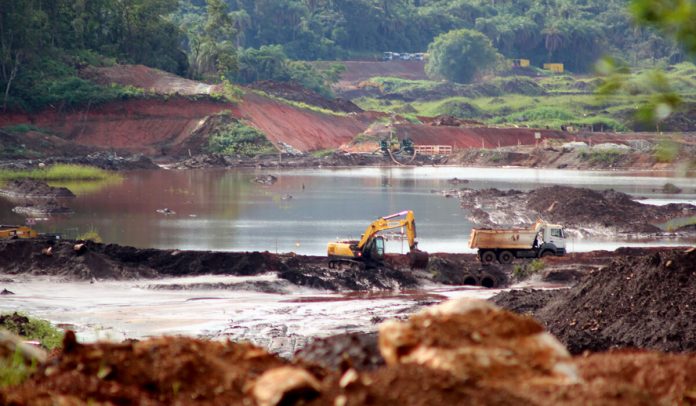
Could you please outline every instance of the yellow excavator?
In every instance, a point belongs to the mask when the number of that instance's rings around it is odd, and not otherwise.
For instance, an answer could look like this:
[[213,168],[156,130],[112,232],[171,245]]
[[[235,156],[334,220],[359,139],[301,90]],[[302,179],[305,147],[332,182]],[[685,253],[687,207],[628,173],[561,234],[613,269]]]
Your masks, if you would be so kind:
[[365,269],[374,268],[384,265],[385,249],[384,237],[377,235],[380,231],[405,227],[409,248],[409,261],[412,268],[426,268],[429,258],[428,253],[421,251],[417,249],[415,220],[413,212],[408,210],[379,218],[370,224],[365,231],[360,240],[332,242],[328,244],[329,268],[339,268],[346,266],[355,269]]
[[39,234],[35,230],[30,228],[26,226],[10,225],[0,225],[0,239],[7,239],[30,238],[36,238]]

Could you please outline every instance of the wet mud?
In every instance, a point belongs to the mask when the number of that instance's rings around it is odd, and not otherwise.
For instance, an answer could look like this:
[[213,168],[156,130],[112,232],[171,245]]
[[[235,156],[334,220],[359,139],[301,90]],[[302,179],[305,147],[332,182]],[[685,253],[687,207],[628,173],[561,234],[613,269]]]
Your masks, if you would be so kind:
[[669,204],[661,206],[643,204],[634,200],[627,194],[613,190],[597,191],[589,189],[561,186],[539,188],[528,192],[513,190],[483,189],[479,190],[464,188],[459,190],[443,192],[450,195],[456,195],[460,198],[461,206],[469,211],[469,219],[481,227],[526,226],[541,218],[548,222],[562,224],[570,231],[582,236],[628,234],[638,234],[651,235],[668,233],[657,225],[672,219],[696,215],[696,206],[688,204]]
[[[224,289],[240,289],[251,288],[263,290],[282,290],[284,283],[310,288],[333,291],[389,290],[415,288],[421,283],[409,268],[379,267],[381,268],[342,271],[329,269],[326,257],[304,256],[289,254],[273,254],[266,252],[224,252],[141,249],[113,244],[102,244],[89,241],[83,242],[47,239],[0,240],[0,268],[5,275],[54,276],[67,280],[118,280],[205,275],[224,275],[247,276],[274,273],[282,281],[267,284],[219,285]],[[176,285],[157,289],[177,289]]]

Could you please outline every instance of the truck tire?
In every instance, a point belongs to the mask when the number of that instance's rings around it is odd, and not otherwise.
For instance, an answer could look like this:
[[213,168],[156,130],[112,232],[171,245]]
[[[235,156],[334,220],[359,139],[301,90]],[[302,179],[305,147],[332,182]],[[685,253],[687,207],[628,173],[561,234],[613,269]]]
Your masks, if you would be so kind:
[[540,255],[541,258],[548,257],[554,255],[554,253],[550,250],[544,250]]
[[498,261],[502,264],[509,264],[513,262],[514,257],[513,253],[507,250],[500,252],[498,256]]
[[480,255],[480,259],[483,264],[489,264],[495,261],[496,257],[495,253],[492,251],[485,251]]

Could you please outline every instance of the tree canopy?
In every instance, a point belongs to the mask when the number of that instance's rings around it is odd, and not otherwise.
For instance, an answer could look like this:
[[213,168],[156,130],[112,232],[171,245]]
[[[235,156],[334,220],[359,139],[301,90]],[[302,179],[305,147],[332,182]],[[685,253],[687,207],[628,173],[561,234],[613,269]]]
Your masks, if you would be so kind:
[[477,31],[466,29],[458,29],[438,36],[428,48],[429,58],[426,67],[427,74],[432,77],[440,76],[454,82],[469,83],[478,73],[495,65],[499,55],[488,38]]

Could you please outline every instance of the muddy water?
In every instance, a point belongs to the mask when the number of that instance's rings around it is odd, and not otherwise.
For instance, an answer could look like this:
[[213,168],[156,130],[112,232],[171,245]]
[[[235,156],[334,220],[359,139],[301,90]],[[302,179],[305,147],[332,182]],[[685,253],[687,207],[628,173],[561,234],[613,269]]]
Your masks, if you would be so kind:
[[[144,281],[81,283],[60,283],[50,279],[38,280],[15,279],[12,283],[3,282],[3,286],[16,294],[2,297],[2,311],[20,311],[52,321],[62,327],[75,330],[80,341],[86,342],[105,339],[118,341],[128,338],[140,339],[152,336],[177,334],[250,341],[284,355],[290,355],[314,337],[323,337],[339,333],[375,330],[379,322],[388,318],[405,317],[423,306],[449,298],[457,297],[488,298],[499,291],[473,287],[448,288],[433,286],[417,292],[331,294],[326,292],[286,286],[272,274],[253,277],[228,277],[210,276]],[[283,293],[262,293],[258,292],[199,288],[208,284],[224,283],[228,285],[256,281],[279,285]],[[176,290],[165,289],[176,284]]]
[[[76,211],[73,215],[38,222],[36,227],[42,231],[62,233],[70,238],[93,229],[107,242],[144,247],[208,250],[254,250],[321,255],[325,253],[326,243],[337,238],[357,238],[373,218],[407,209],[415,210],[421,250],[468,253],[467,240],[472,226],[456,199],[449,199],[431,192],[459,187],[514,189],[526,190],[546,185],[561,184],[603,189],[611,188],[631,194],[650,204],[677,202],[696,203],[696,180],[665,173],[596,172],[540,169],[521,169],[421,167],[414,168],[307,169],[281,172],[273,170],[245,171],[241,170],[159,171],[130,172],[122,183],[97,187],[74,188],[79,197],[68,204]],[[645,241],[625,240],[580,240],[569,242],[571,252],[614,248],[627,245],[684,245],[694,241],[679,239]],[[25,219],[11,212],[12,204],[0,198],[0,223],[22,223]],[[254,176],[271,173],[279,178],[276,184],[268,186],[253,183]],[[387,249],[393,253],[408,249],[398,235],[394,235]],[[660,189],[668,181],[685,190],[679,195],[664,195]],[[455,177],[469,180],[469,184],[454,186],[446,181]],[[165,207],[176,213],[167,215],[156,212]]]

